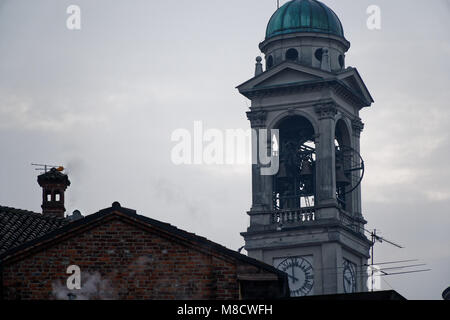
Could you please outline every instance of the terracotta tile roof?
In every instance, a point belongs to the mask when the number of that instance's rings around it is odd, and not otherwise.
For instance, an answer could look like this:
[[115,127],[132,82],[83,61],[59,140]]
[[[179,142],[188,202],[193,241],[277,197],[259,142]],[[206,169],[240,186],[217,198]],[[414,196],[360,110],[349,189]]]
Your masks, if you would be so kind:
[[26,242],[43,236],[69,223],[69,221],[63,218],[46,217],[41,214],[30,211],[7,207],[0,206],[0,254],[1,254]]

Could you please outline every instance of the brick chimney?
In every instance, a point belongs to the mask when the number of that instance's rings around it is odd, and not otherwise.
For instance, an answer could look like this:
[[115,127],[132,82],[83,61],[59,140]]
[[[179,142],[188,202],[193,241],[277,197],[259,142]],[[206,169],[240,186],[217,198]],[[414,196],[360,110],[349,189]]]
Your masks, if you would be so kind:
[[43,174],[38,176],[37,180],[39,184],[43,190],[43,198],[42,209],[43,215],[47,216],[58,217],[63,217],[66,210],[64,204],[64,195],[65,191],[70,184],[70,182],[67,175],[62,173],[63,168],[53,168]]

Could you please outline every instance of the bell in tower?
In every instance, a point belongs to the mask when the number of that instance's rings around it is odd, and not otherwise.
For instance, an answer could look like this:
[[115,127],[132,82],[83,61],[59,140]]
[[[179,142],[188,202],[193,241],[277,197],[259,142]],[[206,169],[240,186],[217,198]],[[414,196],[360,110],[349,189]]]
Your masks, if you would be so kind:
[[39,185],[43,188],[43,198],[42,209],[43,215],[55,217],[59,217],[63,218],[66,210],[64,204],[64,195],[66,190],[69,185],[70,187],[70,182],[67,175],[62,172],[63,168],[62,167],[58,168],[53,168],[46,172],[38,176],[37,180]]
[[[252,206],[249,212],[250,224],[246,232],[242,233],[248,255],[272,265],[288,274],[291,296],[300,296],[360,292],[367,290],[367,272],[366,267],[371,243],[363,233],[365,222],[361,208],[361,183],[364,173],[364,162],[360,154],[360,136],[363,126],[360,116],[361,109],[372,106],[373,100],[356,68],[345,66],[345,56],[351,44],[346,40],[341,22],[335,13],[323,3],[313,0],[294,0],[286,3],[273,14],[268,23],[265,39],[259,46],[265,58],[265,71],[262,65],[262,58],[257,59],[255,76],[238,87],[239,92],[252,102],[248,116],[253,130],[279,130],[279,171],[272,175],[261,174],[264,164],[254,158],[252,172]],[[259,135],[255,134],[252,142],[255,151],[261,147]]]
[[312,127],[305,118],[299,117],[292,117],[282,122],[278,127],[280,134],[280,168],[273,180],[273,198],[274,208],[278,210],[307,208],[314,204],[314,162],[314,148],[310,146],[314,144],[314,131]]

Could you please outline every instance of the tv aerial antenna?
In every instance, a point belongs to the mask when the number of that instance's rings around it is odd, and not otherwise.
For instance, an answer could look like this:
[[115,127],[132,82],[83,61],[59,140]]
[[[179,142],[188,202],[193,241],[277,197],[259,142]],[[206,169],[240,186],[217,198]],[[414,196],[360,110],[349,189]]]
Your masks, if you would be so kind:
[[37,168],[34,169],[38,171],[42,171],[45,173],[52,169],[53,168],[60,172],[64,171],[66,169],[62,166],[58,165],[38,164],[36,164],[32,163],[31,165]]
[[369,233],[370,233],[372,245],[371,246],[371,265],[370,263],[371,271],[371,290],[373,293],[374,289],[374,249],[376,242],[382,243],[384,242],[401,249],[405,248],[400,245],[384,238],[378,235],[377,234],[377,230],[375,229],[371,231],[365,229],[363,230]]
[[[371,237],[372,244],[371,249],[371,262],[370,266],[371,270],[371,290],[373,293],[374,289],[374,247],[377,242],[382,243],[384,242],[401,249],[405,248],[398,244],[378,235],[376,229],[371,231],[364,229],[364,231],[369,233]],[[401,271],[401,269],[411,268],[414,267],[425,266],[426,264],[421,263],[419,264],[406,265],[400,266],[384,267],[377,270],[382,274],[379,276],[385,276],[405,274],[409,274],[414,273],[431,271],[431,269],[411,270]],[[411,260],[393,261],[391,262],[377,263],[377,265],[387,265],[401,263],[418,261],[416,258]],[[399,270],[399,272],[391,272],[396,270]],[[389,272],[385,270],[390,270]]]

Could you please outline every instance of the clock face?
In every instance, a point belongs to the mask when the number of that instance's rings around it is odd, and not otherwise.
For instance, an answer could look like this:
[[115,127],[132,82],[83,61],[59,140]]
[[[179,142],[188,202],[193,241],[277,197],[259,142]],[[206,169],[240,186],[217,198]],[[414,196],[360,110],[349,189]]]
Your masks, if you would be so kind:
[[343,282],[344,292],[347,293],[352,293],[356,292],[356,265],[347,260],[344,260],[343,273]]
[[291,257],[287,258],[277,259],[274,261],[276,268],[287,273],[288,277],[289,284],[291,297],[307,296],[306,295],[312,294],[314,283],[314,273],[312,265],[312,257]]

